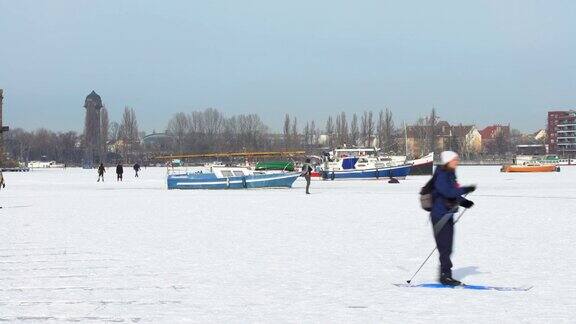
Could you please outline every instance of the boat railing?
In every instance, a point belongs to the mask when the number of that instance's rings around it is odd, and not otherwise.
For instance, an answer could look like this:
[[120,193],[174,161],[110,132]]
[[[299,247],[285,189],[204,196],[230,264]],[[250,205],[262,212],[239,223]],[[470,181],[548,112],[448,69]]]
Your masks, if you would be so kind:
[[178,174],[199,173],[205,173],[208,171],[205,167],[197,166],[189,166],[185,165],[181,166],[176,166],[171,165],[167,166],[167,176],[170,175]]

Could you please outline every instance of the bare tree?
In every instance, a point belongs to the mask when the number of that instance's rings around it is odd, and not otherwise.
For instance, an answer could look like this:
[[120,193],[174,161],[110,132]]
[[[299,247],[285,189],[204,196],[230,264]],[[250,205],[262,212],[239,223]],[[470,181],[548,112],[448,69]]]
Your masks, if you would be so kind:
[[265,136],[268,131],[268,129],[261,120],[259,116],[255,114],[250,114],[248,115],[241,115],[237,117],[238,122],[239,138],[239,143],[243,148],[253,150],[265,148],[267,143]]
[[202,149],[203,151],[208,150],[212,151],[219,150],[220,138],[223,129],[224,123],[224,117],[221,112],[217,110],[212,108],[207,108],[203,113],[203,122],[204,144],[205,145]]
[[338,132],[339,144],[340,145],[342,146],[347,144],[348,142],[348,125],[345,112],[341,112],[340,116],[340,124],[338,128]]
[[428,118],[419,118],[415,126],[410,126],[408,130],[412,132],[413,139],[413,143],[415,147],[412,148],[412,154],[415,156],[421,156],[426,154],[430,152],[430,143],[431,143],[429,139],[430,135]]
[[291,134],[292,141],[292,145],[300,146],[299,134],[297,124],[297,119],[298,118],[294,117],[292,123],[292,136]]
[[130,156],[133,155],[139,143],[138,130],[138,124],[136,116],[134,109],[129,107],[125,107],[119,133],[121,138],[123,142],[124,152],[124,157],[127,163],[131,162],[130,161]]
[[311,145],[315,145],[318,143],[316,142],[317,136],[317,132],[315,122],[316,121],[312,120],[310,126],[310,133],[311,139],[310,143]]
[[394,152],[396,149],[396,142],[394,139],[394,135],[396,131],[394,125],[392,112],[386,107],[385,111],[379,111],[377,130],[377,139],[378,137],[380,147],[387,152]]
[[310,123],[308,122],[307,121],[303,130],[303,132],[304,142],[305,146],[309,146],[311,143],[310,137],[311,139],[310,132]]
[[372,111],[364,111],[361,120],[360,139],[363,146],[371,146],[374,138],[375,126],[374,127],[373,115]]
[[376,127],[376,136],[378,140],[378,144],[380,148],[386,150],[386,146],[385,141],[386,143],[385,133],[385,129],[384,131],[385,126],[385,122],[384,111],[380,110],[378,115],[378,119]]
[[360,136],[361,146],[366,146],[368,129],[368,115],[366,111],[364,111],[362,116],[361,119],[361,123]]
[[31,160],[53,160],[64,163],[68,165],[74,164],[79,165],[82,161],[85,152],[80,144],[82,138],[76,132],[70,131],[63,133],[58,133],[45,129],[39,129],[29,132],[19,128],[15,128],[6,134],[4,140],[5,148],[8,159],[7,163],[12,163],[17,166],[17,162],[27,162]]
[[174,115],[170,120],[167,127],[167,133],[171,135],[174,139],[176,146],[177,152],[183,153],[184,149],[184,145],[187,138],[191,131],[191,121],[189,116],[184,113],[180,112]]
[[186,140],[187,146],[194,153],[203,151],[209,145],[207,139],[206,141],[206,136],[204,124],[204,113],[201,111],[194,111],[189,115],[190,121],[190,132],[189,132]]
[[284,124],[283,131],[285,147],[286,149],[291,146],[291,136],[290,132],[291,130],[290,123],[291,125],[291,120],[289,114],[286,114],[284,120]]
[[190,129],[191,133],[198,134],[204,133],[205,132],[204,123],[204,114],[200,111],[194,111],[189,115],[190,121]]
[[334,140],[334,125],[333,121],[332,116],[329,116],[326,123],[326,128],[325,130],[328,137],[328,144],[330,147],[333,146]]
[[109,128],[109,118],[107,110],[104,106],[101,110],[100,114],[101,122],[101,134],[100,138],[101,138],[100,160],[102,163],[106,163],[107,161],[108,146]]
[[371,146],[372,144],[373,137],[374,133],[374,124],[372,111],[365,111],[362,117],[361,124],[361,133],[362,145],[365,146]]
[[352,117],[350,129],[350,141],[352,146],[356,146],[358,143],[359,135],[358,122],[358,118],[356,113],[354,113]]
[[375,130],[372,111],[369,111],[368,114],[368,122],[367,135],[369,143],[366,145],[371,146],[372,146],[372,142],[374,135]]
[[230,151],[234,150],[241,146],[238,136],[239,132],[238,122],[236,115],[226,119],[224,126],[223,136],[224,144],[222,149]]
[[120,126],[116,121],[115,123],[114,121],[110,123],[108,134],[108,140],[112,142],[116,142],[119,138],[119,130]]
[[204,132],[210,137],[214,136],[221,133],[223,125],[224,118],[221,112],[217,110],[212,108],[207,108],[203,113],[204,117],[203,120]]
[[341,131],[342,127],[341,122],[341,118],[340,114],[337,114],[335,120],[335,132],[334,130],[335,135],[335,139],[334,141],[336,146],[341,147],[342,145],[342,138]]

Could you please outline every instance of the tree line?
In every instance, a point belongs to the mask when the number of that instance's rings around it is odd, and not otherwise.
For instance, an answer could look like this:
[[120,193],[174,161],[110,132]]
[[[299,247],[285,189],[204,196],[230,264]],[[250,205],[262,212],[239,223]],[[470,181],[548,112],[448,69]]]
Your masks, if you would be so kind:
[[380,148],[386,152],[395,152],[399,150],[400,143],[403,137],[403,130],[395,127],[392,111],[388,109],[378,111],[377,116],[371,111],[365,111],[361,114],[353,113],[349,123],[346,112],[341,112],[333,116],[328,116],[323,129],[317,128],[315,120],[306,122],[301,131],[299,130],[296,117],[291,118],[289,114],[285,115],[283,127],[284,146],[289,147],[313,147],[318,145],[328,147],[371,147],[375,146]]
[[[258,114],[243,114],[227,116],[217,109],[212,108],[196,111],[175,113],[168,121],[164,131],[161,145],[149,145],[146,140],[146,133],[140,132],[135,109],[126,106],[120,122],[110,121],[105,107],[101,112],[101,129],[103,161],[111,163],[118,161],[130,162],[136,160],[148,159],[159,154],[173,154],[248,151],[303,149],[310,151],[338,147],[378,147],[386,154],[404,154],[406,150],[406,127],[396,127],[392,111],[388,109],[349,114],[342,112],[328,116],[321,127],[314,119],[300,124],[296,117],[285,114],[281,132],[274,132],[261,119]],[[4,134],[7,155],[14,161],[53,160],[71,165],[81,165],[85,146],[83,134],[74,131],[62,132],[54,132],[43,128],[32,131],[17,128]],[[429,115],[418,119],[412,134],[424,153],[432,151],[436,146],[436,135],[439,118],[434,108]],[[463,151],[462,139],[454,137],[453,147]],[[504,152],[504,144],[500,138],[494,145]]]
[[172,137],[173,140],[172,153],[196,153],[270,149],[274,146],[274,142],[269,133],[269,129],[263,122],[257,114],[243,114],[227,117],[217,109],[209,108],[202,111],[194,111],[188,114],[183,112],[177,113],[170,119],[166,128],[166,133]]
[[[26,162],[40,160],[49,161],[53,160],[70,165],[81,165],[84,158],[86,145],[84,134],[75,131],[57,132],[42,128],[30,131],[18,127],[3,134],[6,157],[12,162]],[[115,162],[140,150],[140,138],[145,135],[139,132],[135,110],[130,107],[125,107],[121,122],[110,122],[106,108],[101,108],[100,117],[101,126],[100,130],[101,142],[101,162]]]

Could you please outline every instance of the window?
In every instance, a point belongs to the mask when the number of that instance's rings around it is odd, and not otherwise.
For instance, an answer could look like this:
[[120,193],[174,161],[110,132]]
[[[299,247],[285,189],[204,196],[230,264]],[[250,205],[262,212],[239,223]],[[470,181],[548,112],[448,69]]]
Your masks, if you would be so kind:
[[244,173],[241,171],[233,171],[234,176],[244,176]]
[[231,171],[227,170],[222,170],[221,172],[223,176],[224,177],[228,177],[226,178],[233,177],[233,173]]

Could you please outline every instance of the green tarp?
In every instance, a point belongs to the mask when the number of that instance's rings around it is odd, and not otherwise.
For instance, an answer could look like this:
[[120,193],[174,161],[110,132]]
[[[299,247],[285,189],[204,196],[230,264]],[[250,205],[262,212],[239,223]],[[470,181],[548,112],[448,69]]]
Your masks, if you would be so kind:
[[267,162],[258,162],[256,165],[256,170],[279,170],[290,171],[294,171],[294,164],[293,162],[285,161],[271,161]]

